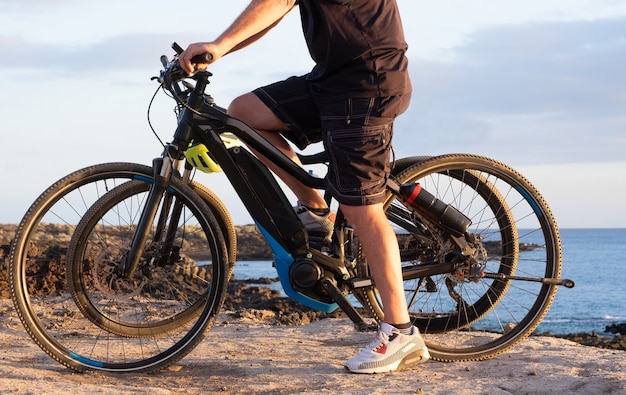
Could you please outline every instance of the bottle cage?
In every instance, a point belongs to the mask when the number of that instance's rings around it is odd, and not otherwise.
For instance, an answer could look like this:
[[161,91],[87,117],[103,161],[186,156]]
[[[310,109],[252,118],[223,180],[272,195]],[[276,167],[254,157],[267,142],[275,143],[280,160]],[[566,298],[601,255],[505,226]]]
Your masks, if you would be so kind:
[[[208,149],[203,143],[195,143],[192,141],[184,154],[189,163],[196,168],[206,173],[213,173],[222,171],[221,167],[216,163]],[[231,133],[224,133],[220,135],[220,137],[224,143],[227,149],[241,145],[239,139]]]

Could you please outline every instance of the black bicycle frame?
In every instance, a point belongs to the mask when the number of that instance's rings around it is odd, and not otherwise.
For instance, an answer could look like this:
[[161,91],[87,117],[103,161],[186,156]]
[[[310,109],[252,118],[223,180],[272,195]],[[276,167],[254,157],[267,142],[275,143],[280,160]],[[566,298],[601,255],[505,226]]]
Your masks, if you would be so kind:
[[[194,120],[195,141],[199,140],[204,144],[220,166],[255,222],[278,242],[283,247],[294,256],[305,256],[308,250],[308,240],[307,233],[288,199],[267,167],[249,151],[238,146],[227,149],[218,134],[231,132],[247,145],[267,158],[307,186],[320,189],[324,186],[323,179],[312,176],[264,139],[256,132],[239,120],[226,116],[222,111],[212,108],[203,108],[202,117],[195,115]],[[218,119],[210,119],[211,114],[217,115]]]
[[[289,279],[289,268],[294,261],[300,259],[313,259],[347,279],[349,277],[344,261],[343,251],[340,246],[337,258],[331,258],[314,249],[309,249],[308,234],[276,179],[267,167],[247,149],[237,146],[228,148],[219,136],[224,133],[231,133],[253,150],[259,153],[305,185],[317,189],[324,189],[324,180],[309,173],[290,159],[242,121],[228,116],[224,110],[207,102],[204,92],[210,73],[202,72],[196,75],[197,84],[188,94],[186,102],[181,104],[178,124],[172,143],[167,144],[164,155],[154,160],[154,172],[155,182],[151,189],[150,198],[160,199],[164,196],[163,179],[176,174],[175,169],[167,169],[163,167],[173,166],[184,157],[184,152],[191,141],[204,144],[223,171],[273,251],[275,265],[285,293],[295,300],[314,309],[330,312],[341,306],[344,310],[352,310],[354,322],[362,320],[334,284],[327,284],[329,292],[337,302],[323,302],[305,295],[293,289]],[[142,244],[133,243],[127,259],[127,265],[138,261]],[[146,217],[138,225],[137,233],[141,235],[143,226],[147,227],[154,216],[148,208]],[[136,235],[137,241],[142,241],[141,236]],[[316,161],[323,156],[313,156]]]
[[[309,250],[307,233],[289,201],[269,169],[255,156],[248,150],[238,146],[227,148],[219,134],[231,133],[252,149],[308,187],[319,189],[326,189],[324,179],[312,175],[290,159],[255,131],[243,122],[230,116],[222,109],[205,100],[204,90],[208,82],[209,72],[200,72],[193,78],[197,80],[196,86],[191,90],[179,116],[179,123],[174,136],[173,142],[166,147],[166,151],[171,158],[181,158],[191,141],[203,143],[220,166],[250,214],[276,253],[275,242],[295,259],[309,256],[316,251]],[[331,266],[342,270],[344,257],[340,255]],[[395,193],[399,193],[399,186],[390,179],[387,187]],[[322,155],[313,155],[314,161],[318,161]]]
[[[289,279],[289,269],[292,263],[299,259],[312,259],[330,268],[347,280],[349,276],[342,251],[335,259],[309,248],[307,232],[276,179],[265,165],[247,149],[237,146],[228,148],[219,136],[224,133],[231,133],[252,149],[308,187],[324,190],[325,184],[323,179],[311,175],[243,122],[230,116],[223,110],[209,102],[204,92],[211,74],[207,72],[198,72],[194,78],[198,83],[189,93],[186,102],[181,102],[179,120],[173,141],[167,145],[163,156],[155,160],[155,181],[150,194],[150,198],[160,199],[164,192],[164,179],[175,173],[163,167],[182,159],[190,141],[203,143],[220,166],[273,251],[275,265],[285,293],[293,299],[307,306],[318,310],[330,312],[338,307],[336,303],[325,303],[305,295],[293,289]],[[358,314],[334,284],[324,283],[324,287],[337,303],[349,314]],[[448,272],[458,264],[416,268],[410,272],[411,277]],[[134,243],[128,256],[138,260],[141,244]],[[399,194],[399,186],[391,178],[386,185],[394,194]],[[142,234],[141,227],[152,223],[149,216],[146,221],[140,221],[137,233]],[[457,238],[460,245],[466,244],[462,238]],[[355,322],[363,319],[352,317]]]

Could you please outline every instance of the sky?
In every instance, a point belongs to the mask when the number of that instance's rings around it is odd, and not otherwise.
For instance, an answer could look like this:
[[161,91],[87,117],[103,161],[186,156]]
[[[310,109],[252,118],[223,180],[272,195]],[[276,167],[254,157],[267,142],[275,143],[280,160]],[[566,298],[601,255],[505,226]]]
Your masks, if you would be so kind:
[[[508,164],[524,174],[546,198],[561,228],[626,227],[626,65],[626,0],[437,0],[397,0],[403,18],[414,93],[410,108],[395,122],[394,143],[396,157],[464,152],[489,156]],[[170,44],[175,41],[184,47],[194,41],[209,41],[221,33],[247,4],[247,0],[174,2],[158,0],[0,0],[0,132],[2,137],[0,211],[0,223],[17,223],[41,191],[70,171],[97,163],[123,161],[149,164],[162,150],[147,122],[148,104],[158,85],[149,78],[159,73],[161,54],[173,55]],[[209,91],[224,108],[232,99],[263,84],[307,72],[313,66],[303,41],[298,15],[294,11],[263,39],[245,50],[226,56],[209,68],[214,74]],[[252,223],[223,175],[201,175],[197,179],[215,191],[226,203],[236,224]],[[149,118],[158,135],[168,142],[175,126],[172,100],[161,93],[152,106]],[[321,148],[314,145],[307,153]]]

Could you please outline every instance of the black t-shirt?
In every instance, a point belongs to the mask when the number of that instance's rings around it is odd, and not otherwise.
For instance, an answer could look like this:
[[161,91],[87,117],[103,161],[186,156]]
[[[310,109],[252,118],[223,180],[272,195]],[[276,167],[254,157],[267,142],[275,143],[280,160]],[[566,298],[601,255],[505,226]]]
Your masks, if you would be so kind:
[[313,92],[316,96],[329,97],[387,97],[411,93],[411,88],[408,72],[408,61],[405,55],[407,49],[398,8],[395,0],[298,0],[304,34],[310,53],[316,65],[309,75]]

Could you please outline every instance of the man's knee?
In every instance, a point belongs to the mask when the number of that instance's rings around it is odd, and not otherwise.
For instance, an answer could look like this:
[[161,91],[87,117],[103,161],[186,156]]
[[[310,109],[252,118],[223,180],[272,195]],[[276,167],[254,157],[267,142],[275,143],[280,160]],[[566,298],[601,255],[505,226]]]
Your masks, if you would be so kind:
[[354,223],[366,222],[370,222],[374,219],[382,215],[385,216],[382,204],[364,205],[357,206],[345,205],[341,204],[340,207],[343,213],[348,221]]
[[252,113],[249,106],[251,105],[252,99],[250,96],[255,96],[251,93],[246,93],[246,94],[236,97],[230,104],[227,111],[230,116],[243,120],[246,115]]
[[228,107],[228,113],[229,115],[242,121],[252,128],[259,130],[283,130],[286,128],[284,124],[272,111],[266,104],[253,93],[247,93],[234,99]]

